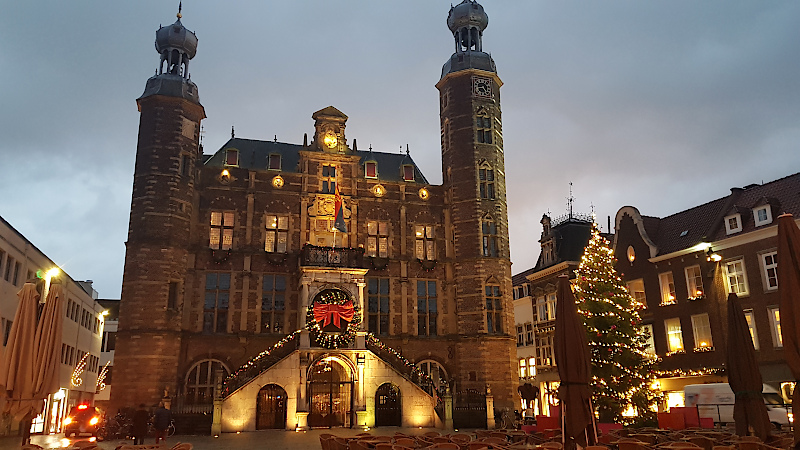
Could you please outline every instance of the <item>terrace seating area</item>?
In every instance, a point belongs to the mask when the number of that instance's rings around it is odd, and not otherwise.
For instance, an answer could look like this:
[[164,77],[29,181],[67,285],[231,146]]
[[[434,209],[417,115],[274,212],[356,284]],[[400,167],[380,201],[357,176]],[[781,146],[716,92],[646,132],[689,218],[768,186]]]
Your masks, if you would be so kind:
[[[512,450],[517,449],[562,450],[560,430],[551,430],[528,433],[520,430],[477,430],[473,432],[442,433],[435,431],[429,431],[419,435],[409,435],[398,432],[392,435],[365,432],[354,436],[342,437],[327,433],[319,436],[321,450],[363,450],[367,449],[388,450],[442,449],[463,450]],[[730,428],[709,429],[694,427],[679,430],[652,428],[632,428],[612,429],[599,436],[597,445],[585,447],[586,450],[787,450],[792,448],[793,441],[792,432],[774,430],[771,437],[765,442],[754,436],[736,436]]]

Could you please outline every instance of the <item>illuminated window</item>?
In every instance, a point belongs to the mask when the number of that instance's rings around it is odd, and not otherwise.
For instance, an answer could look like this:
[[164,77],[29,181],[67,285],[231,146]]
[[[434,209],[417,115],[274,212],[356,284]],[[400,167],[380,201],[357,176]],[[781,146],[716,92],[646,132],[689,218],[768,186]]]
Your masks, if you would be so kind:
[[661,305],[670,305],[676,303],[676,295],[674,281],[672,272],[668,272],[662,273],[659,276],[661,291]]
[[759,343],[755,326],[754,314],[752,309],[747,309],[749,310],[744,310],[745,319],[746,319],[755,350],[759,350]]
[[492,129],[491,118],[485,112],[476,116],[476,126],[477,142],[481,143],[492,144]]
[[437,319],[437,282],[430,280],[417,280],[417,302],[418,324],[418,335],[423,336],[435,336],[438,334]]
[[740,296],[745,296],[749,294],[743,258],[731,261],[725,263],[726,281],[728,293],[735,293]]
[[231,275],[228,273],[206,273],[204,308],[203,329],[203,333],[223,333],[227,332],[227,327],[228,309],[230,293],[230,283]]
[[283,253],[287,252],[288,234],[288,216],[266,215],[266,227],[265,250],[267,252],[274,252]]
[[643,279],[637,279],[639,280],[634,280],[627,283],[627,287],[629,292],[633,299],[644,307],[647,307],[647,303],[645,293]]
[[414,181],[415,178],[414,173],[414,166],[412,165],[404,165],[403,168],[403,177],[404,181]]
[[366,162],[365,165],[365,177],[368,178],[377,178],[377,163],[375,162]]
[[232,241],[234,222],[234,213],[230,212],[212,211],[210,221],[210,232],[209,245],[211,249],[229,250],[232,246]]
[[225,165],[230,166],[238,166],[239,160],[239,154],[238,150],[232,149],[227,149],[226,152]]
[[684,349],[681,326],[679,318],[671,318],[664,321],[667,337],[668,351],[672,353],[685,350]]
[[281,275],[268,274],[263,276],[262,283],[261,327],[261,333],[281,333],[283,329],[285,305],[285,298],[286,284],[285,277]]
[[368,233],[366,255],[372,257],[379,257],[384,258],[388,257],[388,222],[382,221],[370,221],[367,223]]
[[495,200],[495,184],[494,171],[490,168],[480,168],[479,171],[480,195],[480,199],[486,199]]
[[482,255],[488,257],[498,257],[498,249],[497,226],[495,221],[488,217],[483,219],[482,224]]
[[485,288],[485,297],[487,324],[487,332],[490,334],[503,334],[502,313],[502,300],[499,285],[487,285]]
[[698,298],[704,296],[704,290],[701,270],[699,265],[696,265],[685,268],[685,274],[687,282],[688,298]]
[[334,194],[336,187],[336,167],[332,165],[323,165],[322,170],[322,193]]
[[389,278],[367,278],[368,298],[368,328],[372,333],[380,335],[388,335],[390,324],[389,316],[390,312],[390,298],[389,294],[390,286],[390,282]]
[[772,307],[768,308],[768,312],[770,320],[772,336],[774,347],[783,347],[782,335],[780,319],[780,312],[778,307]]
[[691,315],[692,327],[694,336],[695,348],[708,348],[713,346],[712,336],[708,314]]
[[270,154],[269,157],[269,164],[268,169],[271,170],[281,170],[281,155],[279,154]]
[[646,346],[645,351],[650,354],[655,355],[656,353],[654,344],[653,329],[653,324],[646,324],[641,326],[642,331],[646,334]]
[[519,377],[524,379],[527,375],[527,363],[526,359],[520,359],[519,362]]
[[415,225],[415,255],[417,259],[424,260],[432,260],[436,259],[434,249],[434,226],[430,225]]
[[213,405],[213,394],[216,382],[216,372],[221,371],[223,381],[228,376],[229,372],[227,368],[221,361],[209,359],[197,362],[189,371],[185,381],[186,390],[185,403],[193,405]]
[[778,288],[777,267],[777,252],[771,252],[769,253],[761,254],[760,257],[762,264],[764,279],[767,290],[775,290]]

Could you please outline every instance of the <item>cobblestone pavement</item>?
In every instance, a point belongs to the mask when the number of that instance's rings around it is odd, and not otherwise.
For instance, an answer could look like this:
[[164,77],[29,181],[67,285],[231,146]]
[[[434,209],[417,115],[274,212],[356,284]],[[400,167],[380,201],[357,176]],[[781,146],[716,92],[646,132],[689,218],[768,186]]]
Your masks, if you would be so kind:
[[[352,436],[365,431],[361,429],[338,429],[320,429],[298,432],[279,430],[267,430],[254,432],[230,433],[225,433],[216,438],[210,436],[178,435],[171,437],[167,440],[167,449],[180,442],[192,443],[195,450],[257,449],[262,450],[283,450],[320,449],[319,435],[323,433],[330,433],[340,436]],[[63,434],[46,436],[38,435],[32,436],[31,442],[41,446],[46,449],[63,448]],[[385,427],[368,430],[373,435],[392,435],[397,432],[413,435],[433,430],[442,432],[444,430],[409,428]],[[2,437],[0,441],[0,450],[9,450],[21,448],[19,437]],[[132,440],[112,440],[98,443],[103,450],[113,450],[122,443],[132,444]],[[144,443],[149,444],[154,443],[153,438],[148,438]],[[67,449],[77,440],[73,438],[67,445]]]

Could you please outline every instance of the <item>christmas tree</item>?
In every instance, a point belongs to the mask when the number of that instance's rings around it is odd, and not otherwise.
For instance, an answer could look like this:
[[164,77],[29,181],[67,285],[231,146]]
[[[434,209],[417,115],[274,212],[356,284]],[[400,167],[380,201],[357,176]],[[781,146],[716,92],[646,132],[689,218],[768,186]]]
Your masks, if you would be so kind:
[[596,224],[592,228],[592,236],[586,247],[579,267],[576,271],[577,279],[574,288],[579,313],[582,317],[586,328],[592,363],[592,396],[601,422],[633,422],[632,418],[645,422],[655,420],[655,412],[651,410],[659,399],[658,393],[651,389],[656,361],[654,356],[646,352],[648,333],[640,325],[639,311],[644,307],[631,296],[613,267],[616,261],[607,239],[601,236]]

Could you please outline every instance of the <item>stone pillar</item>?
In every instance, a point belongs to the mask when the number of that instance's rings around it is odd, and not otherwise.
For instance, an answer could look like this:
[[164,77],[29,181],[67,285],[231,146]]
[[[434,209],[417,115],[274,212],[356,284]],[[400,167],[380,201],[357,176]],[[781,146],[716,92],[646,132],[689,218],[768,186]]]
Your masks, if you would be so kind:
[[359,331],[366,331],[367,329],[365,305],[365,289],[366,283],[364,279],[355,280],[358,288],[358,298],[359,306],[362,316],[362,320]]
[[[302,285],[302,289],[300,297],[300,307],[298,311],[298,329],[305,329],[306,313],[310,301],[309,296],[309,291],[311,282],[311,278],[303,276],[301,280]],[[300,341],[299,348],[304,349],[310,348],[310,339],[308,330],[303,330],[300,335]]]
[[211,430],[211,435],[218,436],[221,432],[222,401],[222,369],[216,369],[214,374],[215,380],[212,421]]
[[495,429],[496,425],[495,426],[494,407],[493,396],[491,392],[491,388],[487,385],[486,390],[486,407],[487,425],[487,429]]
[[296,430],[307,430],[309,429],[308,424],[307,417],[308,419],[309,412],[305,411],[301,412],[299,410],[296,414],[297,426]]
[[443,397],[444,401],[444,427],[446,430],[450,430],[454,429],[453,418],[453,400],[451,392],[449,386],[448,386]]
[[[303,352],[300,352],[300,371],[299,375],[300,379],[298,390],[298,398],[296,410],[299,412],[306,412],[306,417],[308,413],[307,392],[307,380],[308,358],[307,353]],[[298,424],[299,422],[299,415],[298,417]]]

